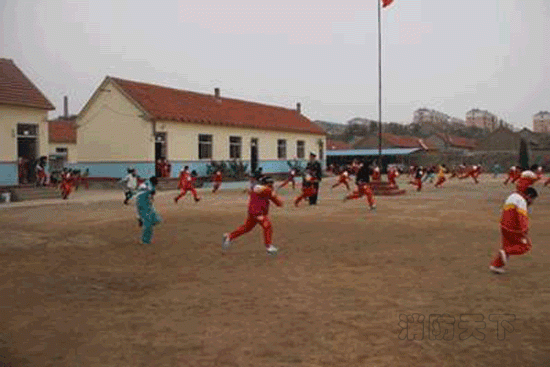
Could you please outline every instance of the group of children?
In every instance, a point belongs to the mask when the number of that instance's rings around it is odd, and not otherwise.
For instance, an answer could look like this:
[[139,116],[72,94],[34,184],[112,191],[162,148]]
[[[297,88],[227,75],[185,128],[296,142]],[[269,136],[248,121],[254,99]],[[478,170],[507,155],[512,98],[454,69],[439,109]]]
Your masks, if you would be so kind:
[[409,169],[410,184],[416,186],[417,191],[421,191],[423,184],[427,181],[432,184],[435,181],[434,187],[441,188],[443,183],[447,181],[447,174],[450,174],[449,179],[454,178],[463,179],[472,178],[477,185],[479,182],[478,178],[482,172],[482,167],[480,164],[467,166],[462,164],[452,169],[448,169],[444,163],[436,166],[431,166],[427,168],[420,166],[411,166]]
[[[490,270],[495,273],[504,273],[510,256],[523,254],[531,250],[532,244],[528,234],[529,222],[527,209],[538,195],[537,191],[531,186],[542,179],[542,167],[535,165],[524,171],[516,167],[512,167],[504,184],[511,182],[515,184],[515,191],[506,199],[500,221],[502,246],[490,264]],[[280,207],[284,205],[274,186],[274,179],[259,172],[253,175],[248,190],[249,198],[245,222],[233,231],[223,235],[222,246],[223,251],[228,250],[234,240],[249,232],[259,224],[262,229],[265,248],[268,255],[275,255],[279,250],[272,244],[273,228],[269,214],[270,203]],[[146,182],[139,183],[135,169],[129,169],[128,174],[122,182],[126,183],[125,205],[131,197],[135,196],[138,215],[138,225],[142,227],[141,244],[150,244],[154,226],[162,220],[152,205],[158,181],[156,177],[152,177]],[[355,199],[365,196],[371,210],[376,210],[376,203],[370,185],[371,180],[380,179],[374,166],[365,161],[343,169],[338,174],[338,181],[332,187],[344,185],[349,192],[351,175],[355,175],[356,189],[344,196],[344,201]],[[197,203],[200,199],[194,186],[198,175],[187,166],[180,173],[178,187],[182,192],[173,200],[177,203],[189,190]],[[313,185],[314,178],[306,168],[303,172],[301,193],[293,200],[296,207],[301,201],[314,193],[315,189]],[[481,172],[481,165],[468,167],[460,167],[455,177],[462,178],[472,177],[477,182],[477,177]],[[415,167],[409,172],[420,190],[424,178],[427,173],[422,167]],[[446,175],[450,171],[442,164],[437,167],[437,180],[434,187],[440,187],[446,180]],[[216,193],[220,188],[222,180],[222,172],[216,171],[212,178],[213,185],[212,192]],[[278,188],[282,188],[291,183],[294,189],[294,180],[297,174],[296,170],[291,170],[288,177]],[[395,179],[400,173],[396,167],[390,167],[387,177],[391,184],[395,184]],[[544,183],[549,184],[550,179]]]

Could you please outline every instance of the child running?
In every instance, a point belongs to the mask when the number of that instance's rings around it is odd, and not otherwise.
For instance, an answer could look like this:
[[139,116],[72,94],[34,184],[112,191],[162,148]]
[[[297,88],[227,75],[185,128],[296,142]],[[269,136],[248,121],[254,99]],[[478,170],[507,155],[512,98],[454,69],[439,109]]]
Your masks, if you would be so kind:
[[292,184],[292,189],[295,190],[295,177],[297,173],[296,169],[292,168],[291,168],[289,172],[287,179],[277,188],[280,189],[284,187],[290,183]]
[[362,196],[366,196],[367,200],[370,210],[376,210],[376,204],[373,193],[370,187],[370,176],[372,172],[370,166],[366,161],[364,163],[357,173],[356,178],[356,183],[357,187],[353,192],[345,196],[343,200],[344,201],[361,198]]
[[151,243],[153,232],[153,226],[161,222],[161,218],[157,213],[153,206],[153,198],[156,192],[156,188],[158,181],[157,177],[154,176],[149,179],[149,182],[141,184],[136,195],[136,205],[138,216],[138,224],[142,228],[141,245],[148,245]]
[[517,191],[511,194],[505,201],[501,218],[500,223],[502,243],[502,248],[497,254],[490,265],[490,270],[495,273],[500,274],[505,273],[505,268],[511,255],[522,255],[529,251],[532,247],[531,239],[528,235],[529,225],[528,208],[533,202],[538,195],[537,191],[532,187],[528,187],[523,191]]
[[298,207],[299,203],[303,200],[312,196],[315,195],[316,191],[315,184],[314,186],[315,180],[315,178],[308,169],[304,173],[302,181],[302,191],[301,195],[297,196],[294,201],[295,206]]
[[437,188],[440,188],[446,180],[446,176],[447,170],[445,165],[443,163],[440,167],[439,165],[437,180],[434,186]]
[[174,198],[174,203],[175,201],[176,205],[179,199],[186,195],[187,191],[191,191],[195,202],[201,201],[197,193],[195,188],[195,184],[197,177],[196,171],[189,172],[189,166],[185,166],[183,170],[180,171],[178,187],[177,188],[181,190],[180,194]]
[[350,190],[349,183],[349,172],[345,169],[343,169],[341,173],[340,171],[338,182],[333,185],[332,186],[332,190],[340,185],[344,185],[348,191]]
[[376,164],[372,170],[372,180],[376,182],[379,182],[381,178],[381,173],[380,169]]
[[136,189],[138,185],[138,179],[136,171],[134,168],[127,168],[127,175],[118,182],[124,184],[124,192],[125,198],[123,202],[126,206],[129,201],[135,194]]
[[398,186],[397,185],[396,182],[396,178],[399,177],[399,171],[397,167],[395,166],[389,166],[387,172],[387,176],[389,184],[389,186],[393,188]]
[[424,170],[423,170],[422,166],[418,166],[420,167],[417,167],[415,172],[413,176],[413,181],[411,181],[408,183],[417,187],[417,192],[420,192],[422,188],[422,178],[424,174]]
[[72,190],[74,180],[70,170],[68,170],[64,169],[61,175],[61,179],[60,190],[61,188],[62,199],[67,200]]
[[223,175],[222,177],[222,173],[219,169],[213,176],[212,180],[213,184],[213,186],[212,193],[216,193],[219,189],[221,187],[222,181]]
[[271,222],[268,215],[270,201],[280,207],[284,204],[279,197],[275,193],[273,188],[274,182],[272,178],[268,176],[263,176],[259,178],[258,183],[253,188],[250,193],[248,208],[248,215],[244,224],[231,233],[223,235],[222,250],[230,249],[231,241],[252,230],[258,223],[262,227],[265,247],[268,255],[273,255],[277,253],[278,249],[272,245],[272,235],[273,231]]
[[511,166],[508,172],[506,180],[502,183],[506,186],[509,182],[514,183],[518,180],[521,174],[521,170],[519,167],[515,166]]
[[477,185],[479,182],[479,180],[478,179],[481,173],[482,169],[481,163],[477,165],[474,165],[469,168],[466,175],[463,178],[471,177]]

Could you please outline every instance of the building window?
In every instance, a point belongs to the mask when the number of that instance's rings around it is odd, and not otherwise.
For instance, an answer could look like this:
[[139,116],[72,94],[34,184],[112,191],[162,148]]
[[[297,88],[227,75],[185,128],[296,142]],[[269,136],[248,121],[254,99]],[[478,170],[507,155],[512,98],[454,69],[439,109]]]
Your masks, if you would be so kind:
[[234,136],[230,136],[229,139],[229,153],[230,159],[240,159],[241,157],[242,145],[242,138],[240,137]]
[[299,140],[297,142],[297,158],[301,159],[305,158],[305,141]]
[[277,153],[278,159],[286,159],[287,154],[286,151],[286,140],[282,139],[278,139],[277,142]]
[[212,135],[204,134],[199,134],[199,143],[198,148],[199,152],[199,159],[212,159],[212,151],[213,139]]
[[17,126],[17,135],[20,137],[37,137],[38,135],[38,125],[36,124],[30,124],[18,123]]

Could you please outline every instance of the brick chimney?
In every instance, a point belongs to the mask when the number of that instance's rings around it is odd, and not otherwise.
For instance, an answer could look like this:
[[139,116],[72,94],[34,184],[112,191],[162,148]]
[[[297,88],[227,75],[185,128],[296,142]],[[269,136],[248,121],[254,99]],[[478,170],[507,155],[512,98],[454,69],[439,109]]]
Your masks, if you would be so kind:
[[68,119],[69,115],[68,108],[68,96],[64,96],[64,118],[67,119]]
[[298,102],[296,105],[296,110],[300,115],[301,111],[301,103]]

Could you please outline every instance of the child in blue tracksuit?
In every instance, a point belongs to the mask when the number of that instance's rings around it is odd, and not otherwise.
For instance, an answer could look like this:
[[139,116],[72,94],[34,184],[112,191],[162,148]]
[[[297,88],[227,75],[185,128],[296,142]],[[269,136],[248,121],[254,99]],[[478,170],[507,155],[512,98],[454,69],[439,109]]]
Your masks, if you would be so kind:
[[136,206],[137,208],[139,225],[142,226],[142,234],[141,243],[147,245],[151,243],[153,232],[153,226],[161,222],[161,218],[155,210],[153,206],[153,197],[156,192],[155,188],[158,182],[157,177],[153,176],[146,182],[139,187],[136,196]]

